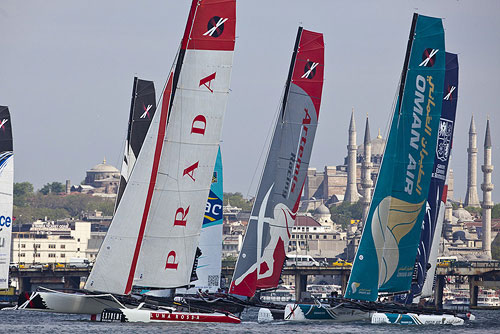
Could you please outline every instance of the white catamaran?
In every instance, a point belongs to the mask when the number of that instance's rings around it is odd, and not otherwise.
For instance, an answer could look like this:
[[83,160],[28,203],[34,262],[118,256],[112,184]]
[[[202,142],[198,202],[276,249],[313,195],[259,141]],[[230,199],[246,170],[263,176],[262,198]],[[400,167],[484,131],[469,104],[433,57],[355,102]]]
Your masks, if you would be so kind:
[[[181,46],[161,98],[161,104],[154,116],[110,226],[85,287],[89,295],[80,295],[82,300],[93,300],[86,305],[106,299],[111,309],[104,309],[100,318],[107,320],[154,322],[241,322],[238,318],[228,313],[188,312],[183,308],[149,304],[140,300],[137,307],[130,307],[132,287],[141,287],[152,291],[188,287],[192,281],[196,252],[217,155],[228,94],[235,39],[236,7],[234,0],[193,0]],[[86,309],[73,305],[72,309],[84,313],[96,314],[96,309]]]

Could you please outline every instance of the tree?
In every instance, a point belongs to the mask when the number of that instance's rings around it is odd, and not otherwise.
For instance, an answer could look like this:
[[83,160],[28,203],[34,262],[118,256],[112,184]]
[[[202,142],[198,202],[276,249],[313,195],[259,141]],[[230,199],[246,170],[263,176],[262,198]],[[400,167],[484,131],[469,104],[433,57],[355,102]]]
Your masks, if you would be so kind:
[[33,195],[33,192],[34,188],[32,184],[28,182],[22,182],[20,183],[14,183],[13,194],[13,199],[14,205],[19,206],[25,206],[26,204],[26,200],[28,196]]
[[500,203],[499,203],[495,205],[494,205],[492,209],[492,214],[491,214],[493,219],[497,219],[500,218]]
[[343,228],[346,228],[350,224],[351,220],[361,220],[363,215],[363,207],[361,202],[359,202],[352,204],[346,202],[342,202],[341,205],[333,206],[329,209],[332,215],[332,220],[336,223],[342,225]]
[[227,205],[229,203],[233,206],[239,207],[240,208],[244,211],[250,211],[252,207],[253,203],[253,200],[248,200],[244,199],[242,194],[238,192],[234,193],[225,193],[223,194],[224,198],[223,199],[224,205]]
[[61,193],[65,192],[65,187],[62,183],[58,182],[51,182],[53,183],[48,183],[43,186],[39,191],[43,194],[46,195],[50,193],[58,194]]

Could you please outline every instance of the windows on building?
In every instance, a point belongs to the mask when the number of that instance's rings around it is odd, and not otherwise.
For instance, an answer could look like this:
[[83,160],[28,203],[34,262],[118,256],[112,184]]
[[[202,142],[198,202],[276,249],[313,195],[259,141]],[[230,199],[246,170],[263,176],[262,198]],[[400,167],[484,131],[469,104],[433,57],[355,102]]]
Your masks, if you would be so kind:
[[56,247],[56,245],[54,244],[49,244],[48,247],[50,249],[55,249]]
[[56,254],[54,253],[49,253],[48,256],[50,258],[55,258],[56,256]]
[[26,248],[26,244],[21,244],[21,248]]
[[61,253],[60,256],[61,258],[65,258],[65,254],[63,253]]
[[38,249],[41,248],[41,244],[34,244],[34,248]]
[[65,244],[61,244],[60,247],[60,249],[65,249]]

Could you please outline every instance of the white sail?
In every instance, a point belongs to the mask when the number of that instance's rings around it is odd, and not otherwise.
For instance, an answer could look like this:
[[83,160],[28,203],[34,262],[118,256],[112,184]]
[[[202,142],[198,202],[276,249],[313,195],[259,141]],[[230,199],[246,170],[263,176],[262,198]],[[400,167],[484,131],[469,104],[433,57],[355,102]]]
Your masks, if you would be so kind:
[[171,288],[189,285],[197,245],[211,183],[221,132],[223,118],[227,101],[234,46],[235,20],[235,0],[203,0],[193,2],[178,58],[163,95],[162,104],[155,115],[115,216],[97,257],[95,266],[86,284],[86,289],[127,295],[134,285],[159,288]]
[[13,221],[12,217],[13,207],[13,179],[14,165],[12,140],[11,121],[10,115],[7,107],[0,106],[0,289],[7,289],[9,285],[9,278],[8,280],[11,248],[11,238]]

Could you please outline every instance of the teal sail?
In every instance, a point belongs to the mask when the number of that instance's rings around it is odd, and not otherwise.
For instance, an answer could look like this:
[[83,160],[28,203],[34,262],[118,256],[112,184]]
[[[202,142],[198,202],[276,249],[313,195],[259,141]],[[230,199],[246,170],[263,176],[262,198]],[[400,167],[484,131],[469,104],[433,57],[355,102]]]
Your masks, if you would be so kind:
[[375,301],[379,292],[393,293],[406,291],[410,289],[414,263],[419,242],[425,206],[434,160],[438,124],[441,112],[441,99],[444,82],[445,66],[445,55],[444,32],[441,19],[414,14],[400,86],[400,91],[392,119],[390,132],[372,201],[345,294],[346,298]]

